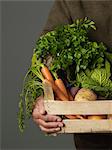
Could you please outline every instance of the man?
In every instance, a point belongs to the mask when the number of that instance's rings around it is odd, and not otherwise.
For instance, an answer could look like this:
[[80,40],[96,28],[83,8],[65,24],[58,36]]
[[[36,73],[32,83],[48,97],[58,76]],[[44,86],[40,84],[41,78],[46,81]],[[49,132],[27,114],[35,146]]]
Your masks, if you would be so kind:
[[[90,1],[82,0],[71,0],[73,1],[65,0],[61,0],[59,1],[55,1],[55,2],[48,17],[48,19],[44,29],[42,33],[43,34],[54,29],[57,25],[62,24],[69,24],[73,23],[73,20],[86,17],[94,21],[97,28],[97,32],[91,31],[89,34],[89,38],[90,36],[91,40],[100,41],[104,42],[108,48],[112,48],[112,2],[111,0],[105,1],[107,0],[100,1],[96,1],[88,0]],[[74,134],[74,139],[77,150],[93,150],[97,149],[106,150],[111,150],[112,148],[111,142],[112,140],[112,134],[94,133],[96,134]],[[63,126],[63,124],[62,119],[57,116],[48,115],[45,111],[43,103],[43,97],[39,97],[36,105],[33,111],[33,118],[37,125],[38,124],[42,131],[46,133],[55,133],[61,129],[59,128]]]

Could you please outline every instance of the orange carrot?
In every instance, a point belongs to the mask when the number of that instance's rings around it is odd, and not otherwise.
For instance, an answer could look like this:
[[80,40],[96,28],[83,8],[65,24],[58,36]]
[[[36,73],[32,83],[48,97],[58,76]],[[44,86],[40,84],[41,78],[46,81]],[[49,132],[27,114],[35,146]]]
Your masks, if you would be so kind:
[[60,99],[56,96],[55,95],[55,100],[59,100]]
[[[63,94],[67,97],[69,98],[66,100],[73,100],[73,98],[70,92],[68,91],[70,90],[67,90],[62,80],[61,79],[57,79],[56,78],[55,83],[60,90],[60,92],[61,90]],[[65,115],[67,118],[72,119],[76,119],[78,117],[75,115]],[[63,100],[62,98],[61,100]]]
[[[64,101],[68,101],[69,100],[69,95],[70,97],[71,100],[72,97],[70,95],[70,92],[68,96],[68,94],[67,90],[62,80],[60,79],[56,79],[54,83],[54,80],[51,73],[50,73],[49,69],[45,66],[44,65],[41,69],[41,72],[45,79],[44,81],[43,79],[43,82],[47,82],[48,84],[52,85],[53,90],[56,95],[56,98],[57,96],[60,100]],[[76,119],[76,116],[74,115],[66,115],[67,118],[72,119]]]
[[[45,82],[46,84],[46,82],[51,86],[52,86],[54,92],[56,96],[57,101],[58,100],[67,101],[69,100],[61,91],[55,84],[55,82],[52,82],[46,79],[45,80],[44,78],[43,83]],[[65,115],[67,118],[72,119],[77,119],[77,116],[75,115]]]
[[56,96],[57,97],[61,100],[62,100],[65,101],[63,100],[67,101],[68,99],[60,90],[55,84],[55,83],[46,79],[44,79],[43,82],[46,82],[51,85],[54,92]]
[[86,116],[84,115],[76,115],[76,118],[79,119],[86,119]]
[[52,83],[52,86],[53,90],[58,98],[63,101],[68,101],[68,97],[65,96],[55,83]]
[[[69,119],[77,119],[77,115],[67,115],[65,116]],[[67,91],[69,98],[70,101],[73,101],[73,97],[68,88]]]
[[54,82],[54,81],[53,77],[48,68],[49,67],[43,66],[42,65],[41,72],[45,79],[50,80],[48,81]]
[[[63,81],[59,78],[55,80],[55,83],[60,90],[68,99],[66,100],[73,100],[73,98],[69,90],[67,90],[63,82]],[[67,118],[72,119],[76,119],[78,117],[75,115],[65,115]],[[61,100],[63,100],[62,98]]]
[[81,115],[67,115],[65,116],[69,119],[86,119],[86,117]]
[[65,86],[63,81],[61,81],[63,80],[59,78],[55,80],[55,84],[65,96],[69,99],[69,98],[66,87]]
[[69,119],[77,119],[77,116],[75,115],[64,115]]

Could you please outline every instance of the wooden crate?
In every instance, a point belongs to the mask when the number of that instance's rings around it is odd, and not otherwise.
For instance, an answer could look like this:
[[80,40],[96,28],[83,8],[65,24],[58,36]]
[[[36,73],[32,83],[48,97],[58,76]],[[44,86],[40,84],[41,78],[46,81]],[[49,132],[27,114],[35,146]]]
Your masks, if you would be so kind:
[[[45,100],[44,102],[45,108],[48,114],[57,115],[72,115],[76,114],[83,115],[93,115],[97,114],[101,115],[105,114],[109,116],[110,115],[112,115],[112,100],[108,100],[88,101],[83,102],[69,101],[62,101],[54,100],[53,93],[51,87],[46,87],[46,84],[45,87]],[[89,119],[64,119],[63,121],[65,125],[59,133],[112,133],[112,118],[110,119],[93,120]]]
[[[74,114],[91,115],[100,114],[100,115],[107,114],[112,114],[112,100],[98,101],[84,102],[68,101],[62,101],[48,100],[50,101],[45,101],[45,108],[48,113],[48,114],[57,115],[65,115],[69,114],[73,115]],[[99,120],[81,119],[64,119],[63,122],[64,120],[65,127],[63,127],[60,133],[91,133],[89,132],[95,133],[99,132],[100,133],[104,133],[109,132],[107,133],[112,133],[112,119],[103,119]]]

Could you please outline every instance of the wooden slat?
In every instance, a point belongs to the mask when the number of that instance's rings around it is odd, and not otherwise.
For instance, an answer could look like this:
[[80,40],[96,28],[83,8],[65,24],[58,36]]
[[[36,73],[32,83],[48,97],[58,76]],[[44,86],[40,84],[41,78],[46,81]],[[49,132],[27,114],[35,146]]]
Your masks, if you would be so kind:
[[47,100],[49,101],[45,101],[45,108],[49,115],[50,114],[58,115],[73,114],[81,114],[85,115],[92,114],[112,114],[112,100],[108,100],[102,101],[101,100],[97,101],[78,102],[74,101],[55,101],[49,100],[51,101]]
[[65,125],[59,133],[112,133],[112,120],[106,119],[104,120],[63,120]]
[[44,91],[44,99],[48,100],[46,101],[50,100],[54,100],[54,94],[52,88],[53,87],[49,84],[47,83],[49,82],[45,82],[43,83]]

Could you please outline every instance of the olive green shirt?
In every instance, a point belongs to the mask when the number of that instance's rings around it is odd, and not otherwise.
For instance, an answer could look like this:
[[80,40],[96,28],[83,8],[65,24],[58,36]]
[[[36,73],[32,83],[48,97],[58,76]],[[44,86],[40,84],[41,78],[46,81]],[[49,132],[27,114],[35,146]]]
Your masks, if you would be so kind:
[[101,41],[105,43],[109,48],[112,47],[112,0],[94,0],[96,1],[90,0],[56,0],[54,3],[52,8],[49,14],[46,25],[45,26],[42,33],[45,33],[54,29],[57,25],[62,24],[73,23],[73,20],[81,18],[87,17],[95,22],[97,29],[96,31],[91,30],[89,34],[90,38],[95,41]]

